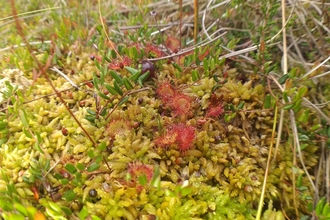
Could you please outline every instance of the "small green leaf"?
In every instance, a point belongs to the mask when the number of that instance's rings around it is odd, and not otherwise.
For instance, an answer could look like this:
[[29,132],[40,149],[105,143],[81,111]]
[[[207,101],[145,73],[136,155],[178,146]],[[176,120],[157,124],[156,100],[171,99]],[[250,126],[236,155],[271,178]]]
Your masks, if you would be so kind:
[[115,80],[114,84],[114,88],[117,92],[118,94],[123,95],[123,91],[122,90],[119,86]]
[[308,136],[304,134],[299,134],[298,137],[299,135],[299,140],[302,141],[309,141],[310,140],[309,136]]
[[284,75],[278,79],[278,81],[281,85],[285,83],[288,78],[290,77],[289,74],[286,74]]
[[91,122],[92,123],[94,123],[96,118],[96,117],[97,116],[87,115],[86,114],[85,119]]
[[308,211],[311,212],[313,211],[314,207],[313,208],[313,203],[309,202],[307,205]]
[[8,141],[9,140],[5,137],[6,138],[0,138],[0,146]]
[[140,71],[137,72],[129,77],[129,79],[133,81],[134,82],[136,82],[138,79],[140,75]]
[[59,180],[62,185],[65,185],[69,183],[69,179],[66,178],[62,178]]
[[82,174],[79,172],[77,172],[73,175],[77,178],[81,178]]
[[5,211],[10,212],[12,211],[14,207],[13,206],[10,202],[8,202],[3,199],[1,199],[0,202],[0,208]]
[[105,108],[100,112],[100,116],[104,117],[107,113],[107,108]]
[[71,201],[75,199],[76,195],[73,190],[69,190],[65,192],[64,192],[62,196],[62,198],[66,200],[67,201]]
[[192,79],[194,82],[198,80],[200,78],[198,73],[197,70],[192,70]]
[[138,80],[139,85],[142,87],[144,82],[147,80],[150,74],[150,72],[148,71],[146,72],[139,77]]
[[100,89],[98,85],[100,84],[100,80],[96,77],[98,76],[94,76],[93,78],[93,82],[94,88],[96,88],[99,92]]
[[60,207],[64,213],[68,216],[72,215],[72,212],[70,208],[65,206],[62,206]]
[[41,144],[42,143],[42,139],[40,133],[39,132],[35,132],[35,136],[36,134],[38,144]]
[[160,177],[160,173],[159,166],[156,166],[154,170],[153,180],[152,178],[150,185],[159,189],[160,189],[160,181],[161,181]]
[[55,203],[50,201],[48,204],[49,204],[49,208],[54,211],[58,213],[62,213],[62,212],[59,206]]
[[212,91],[213,92],[219,88],[223,87],[220,85],[222,84],[215,84],[217,85],[213,86]]
[[65,168],[69,173],[74,174],[76,171],[77,173],[77,170],[75,166],[73,164],[67,163],[65,166]]
[[209,61],[209,65],[211,70],[214,70],[215,68],[215,62],[214,58],[211,58]]
[[59,173],[55,173],[54,176],[54,178],[58,180],[63,179],[63,176]]
[[13,213],[7,214],[7,218],[5,215],[5,212],[3,217],[2,215],[3,218],[4,216],[4,219],[9,220],[24,220],[27,219],[23,216],[19,214]]
[[95,155],[93,150],[89,150],[87,153],[87,154],[92,160],[95,156]]
[[27,137],[31,139],[32,137],[33,139],[33,137],[29,130],[28,130],[24,128],[23,127],[23,132],[26,136]]
[[238,38],[234,38],[228,42],[227,47],[227,48],[232,49],[234,49],[239,39]]
[[115,83],[116,82],[121,85],[122,85],[123,81],[122,79],[115,71],[111,70],[110,71],[110,75],[115,79]]
[[130,97],[131,96],[127,96],[122,99],[121,100],[118,104],[118,107],[122,105],[127,102]]
[[87,206],[84,206],[79,213],[78,216],[80,220],[85,220],[88,215],[88,211],[86,207]]
[[8,123],[3,121],[0,121],[0,130],[2,130],[6,128],[7,128]]
[[96,115],[96,112],[89,109],[87,109],[87,112],[91,115]]
[[92,172],[98,169],[100,166],[98,163],[94,163],[90,165],[87,169],[88,172]]
[[298,98],[300,98],[304,97],[307,93],[308,92],[308,88],[305,86],[303,86],[299,88],[298,91],[297,95],[300,97]]
[[78,170],[83,171],[85,169],[85,165],[81,163],[77,163],[76,165],[77,169],[80,169]]
[[302,180],[303,174],[300,174],[297,179],[296,185],[298,189],[299,188],[302,186]]
[[94,215],[92,215],[92,220],[101,220],[98,216]]
[[225,114],[224,118],[225,122],[229,122],[231,119],[229,115],[227,114]]
[[46,170],[48,170],[50,166],[50,159],[46,159],[45,164],[43,169]]
[[175,68],[180,72],[182,72],[183,71],[181,67],[181,66],[176,63],[173,63],[174,68]]
[[129,90],[133,89],[133,86],[125,76],[123,79],[124,86],[125,86],[127,90]]
[[209,70],[209,66],[208,63],[209,65],[208,58],[204,58],[203,61],[203,66],[205,71],[208,71]]
[[229,108],[231,111],[235,111],[235,107],[232,103],[231,105],[230,103]]
[[147,178],[145,174],[144,174],[138,177],[139,184],[140,183],[142,185],[146,185],[147,183]]
[[94,62],[98,70],[102,69],[101,68],[101,67],[97,59],[95,59]]
[[103,158],[102,154],[97,155],[94,159],[94,160],[96,163],[100,163],[103,159]]
[[165,196],[173,197],[176,196],[174,192],[168,189],[165,189]]
[[269,94],[268,93],[265,97],[264,104],[264,108],[267,109],[271,108],[271,95]]
[[106,65],[103,69],[102,67],[102,71],[100,73],[100,84],[103,85],[104,83],[104,79],[108,71],[108,67]]
[[[307,144],[300,144],[300,150],[303,150],[310,145]],[[297,148],[297,150],[298,150],[298,149]]]
[[24,127],[28,127],[29,125],[29,124],[28,120],[27,115],[24,109],[20,109],[20,116],[22,123]]
[[40,148],[40,144],[37,142],[35,142],[33,146],[35,147],[33,148],[42,153],[44,153],[41,147]]
[[188,186],[182,188],[181,188],[180,192],[181,190],[181,195],[184,196],[185,196],[191,193],[192,192],[192,188]]
[[111,100],[109,99],[111,98],[101,92],[99,91],[96,93],[102,98],[107,100]]
[[140,75],[140,70],[135,69],[131,67],[126,67],[125,65],[125,69],[133,75],[137,74],[138,72]]
[[15,201],[14,206],[14,208],[20,213],[25,216],[29,215],[28,214],[26,209],[25,206],[21,205],[23,204],[17,203]]
[[245,103],[243,100],[242,103],[241,101],[237,107],[237,110],[239,110],[243,108]]
[[114,60],[115,59],[117,58],[117,54],[115,50],[111,50],[110,53],[111,51],[111,56]]
[[161,180],[159,175],[158,177],[153,179],[151,182],[151,186],[155,187],[159,189],[160,189],[160,184]]
[[329,203],[326,203],[323,208],[322,213],[323,216],[328,216],[330,214],[330,210]]
[[110,85],[106,83],[104,85],[108,92],[112,94],[113,95],[117,95],[118,93],[115,89],[115,88]]
[[97,147],[98,150],[103,151],[106,149],[106,142],[101,142]]
[[315,212],[317,216],[320,216],[323,210],[323,208],[325,204],[325,199],[323,196],[319,201],[316,207]]
[[287,110],[292,109],[295,104],[296,103],[291,103],[284,105],[282,108],[283,110]]
[[213,79],[216,80],[214,81],[218,83],[219,81],[218,76],[217,75],[213,75]]

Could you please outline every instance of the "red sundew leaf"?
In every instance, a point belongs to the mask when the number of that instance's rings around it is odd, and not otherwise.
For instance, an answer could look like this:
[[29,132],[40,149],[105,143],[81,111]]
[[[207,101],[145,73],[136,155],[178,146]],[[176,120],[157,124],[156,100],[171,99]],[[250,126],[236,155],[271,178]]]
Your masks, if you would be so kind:
[[162,100],[165,104],[176,94],[176,92],[173,87],[169,82],[165,82],[161,83],[158,87],[157,92],[158,95]]
[[219,105],[217,106],[210,106],[207,111],[206,116],[207,117],[213,117],[215,118],[220,116],[224,111],[223,106]]
[[180,124],[174,125],[172,129],[173,133],[177,133],[177,143],[181,152],[184,152],[192,148],[193,146],[193,142],[195,138],[195,129],[193,126],[189,126],[181,123]]
[[163,56],[164,55],[162,51],[156,46],[151,44],[147,44],[146,47],[146,49],[149,53],[151,57],[153,57],[158,58]]
[[113,70],[117,70],[121,69],[121,68],[120,64],[118,60],[113,60],[108,66],[109,69]]
[[171,99],[169,104],[175,115],[175,116],[186,115],[190,112],[192,105],[191,107],[192,98],[184,94],[178,93],[177,93]]
[[133,178],[138,178],[145,175],[147,182],[150,182],[153,176],[154,171],[153,167],[150,166],[139,162],[135,163],[130,163],[128,166],[128,173],[132,175]]
[[113,120],[109,123],[108,128],[107,127],[110,136],[115,137],[117,135],[124,135],[129,131],[131,130],[131,125],[129,121],[122,119],[118,119],[120,120]]
[[216,106],[220,104],[221,104],[221,102],[223,99],[223,95],[219,96],[221,97],[216,96],[218,95],[212,94],[210,100],[210,105],[212,106]]
[[165,135],[158,137],[155,142],[156,144],[157,145],[158,145],[165,148],[171,145],[172,144],[176,143],[178,133],[177,135],[177,133],[172,131],[168,131]]
[[123,68],[125,66],[130,66],[132,64],[132,60],[128,57],[126,56],[125,55],[121,61],[119,58],[118,58],[111,61],[112,62],[108,64],[108,69],[114,70],[118,70]]
[[177,53],[180,48],[180,41],[176,38],[172,37],[168,37],[165,42],[165,46],[174,53]]
[[131,58],[130,58],[126,56],[124,56],[123,59],[122,64],[125,66],[129,66],[133,63]]

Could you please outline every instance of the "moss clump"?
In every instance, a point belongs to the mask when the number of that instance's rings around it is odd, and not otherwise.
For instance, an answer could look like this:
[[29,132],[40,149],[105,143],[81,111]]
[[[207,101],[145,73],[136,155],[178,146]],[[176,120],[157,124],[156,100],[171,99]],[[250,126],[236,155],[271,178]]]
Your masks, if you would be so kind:
[[[105,74],[103,81],[114,88],[122,86],[120,91],[104,98],[107,94],[85,85],[78,90],[64,91],[61,96],[78,122],[68,112],[57,96],[51,95],[52,91],[49,84],[41,77],[24,98],[30,103],[24,104],[25,123],[20,122],[23,117],[13,111],[10,116],[1,118],[7,123],[10,134],[0,148],[2,169],[4,174],[0,182],[0,189],[6,189],[6,184],[13,184],[23,203],[36,206],[50,216],[55,215],[47,212],[54,203],[64,212],[57,215],[79,215],[86,207],[87,215],[96,215],[103,219],[147,219],[156,216],[162,219],[254,219],[256,206],[260,196],[270,144],[274,114],[271,109],[263,109],[263,102],[266,92],[263,86],[255,81],[258,77],[243,83],[235,78],[235,69],[231,70],[232,76],[215,81],[213,75],[205,76],[195,82],[189,74],[179,73],[170,63],[160,66],[155,78],[150,79],[143,85],[137,84],[133,86],[124,81],[130,73],[115,60],[106,65],[118,75]],[[273,200],[289,204],[293,202],[292,189],[288,184],[292,179],[292,168],[290,147],[288,143],[280,146],[276,161],[271,170],[267,185],[266,202]],[[93,80],[101,80],[101,76],[92,74],[98,70],[96,62],[92,61],[88,53],[76,54],[80,62],[67,62],[63,72],[79,71],[79,74],[70,75],[72,81],[78,84]],[[54,84],[60,90],[69,88],[66,80],[50,73]],[[304,156],[309,157],[315,150],[311,146]],[[36,187],[44,189],[33,193],[30,188]],[[300,209],[305,210],[306,204],[298,203]],[[308,164],[310,168],[316,165],[316,161]],[[33,199],[36,193],[41,199]],[[291,207],[287,206],[286,211],[291,212]],[[159,175],[154,171],[159,167]],[[39,98],[40,94],[49,96]],[[11,180],[5,180],[7,175]],[[70,212],[64,207],[70,207]]]

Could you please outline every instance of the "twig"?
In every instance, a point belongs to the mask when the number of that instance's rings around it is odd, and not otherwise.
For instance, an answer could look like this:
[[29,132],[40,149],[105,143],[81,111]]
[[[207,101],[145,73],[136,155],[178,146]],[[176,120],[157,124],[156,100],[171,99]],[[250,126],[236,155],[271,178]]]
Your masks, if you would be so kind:
[[51,67],[53,68],[48,68],[51,70],[59,74],[69,82],[74,88],[79,89],[79,87],[66,75],[61,71],[55,67]]
[[302,76],[295,80],[298,81],[299,81],[304,78],[308,76],[323,65],[324,64],[330,60],[330,56],[328,57],[322,62],[312,69],[306,73]]

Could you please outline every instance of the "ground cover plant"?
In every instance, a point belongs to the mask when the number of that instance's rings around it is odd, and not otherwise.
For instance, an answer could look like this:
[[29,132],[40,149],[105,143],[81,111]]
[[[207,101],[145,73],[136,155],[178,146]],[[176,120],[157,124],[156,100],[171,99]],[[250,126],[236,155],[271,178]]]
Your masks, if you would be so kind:
[[330,140],[329,96],[330,6],[326,1],[225,0],[194,0],[68,1],[37,0],[28,2],[11,0],[2,7],[0,51],[1,60],[0,95],[0,219],[262,219],[330,219],[330,179],[330,165],[329,152]]

